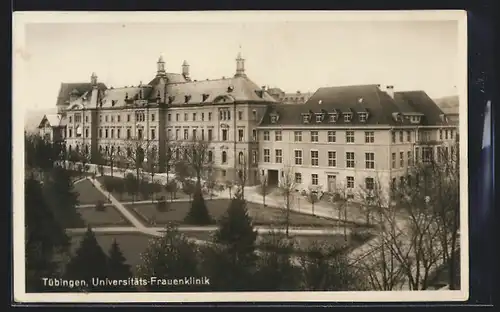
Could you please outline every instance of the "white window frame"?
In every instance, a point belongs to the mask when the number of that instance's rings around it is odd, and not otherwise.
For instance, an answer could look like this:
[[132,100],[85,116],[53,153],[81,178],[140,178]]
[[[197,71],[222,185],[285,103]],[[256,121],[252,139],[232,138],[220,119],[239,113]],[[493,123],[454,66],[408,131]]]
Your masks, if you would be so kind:
[[[312,150],[310,150],[310,156],[311,166],[314,167],[319,167],[319,151],[314,149]],[[313,154],[314,152],[317,157],[313,157]],[[314,160],[316,161],[313,161]]]

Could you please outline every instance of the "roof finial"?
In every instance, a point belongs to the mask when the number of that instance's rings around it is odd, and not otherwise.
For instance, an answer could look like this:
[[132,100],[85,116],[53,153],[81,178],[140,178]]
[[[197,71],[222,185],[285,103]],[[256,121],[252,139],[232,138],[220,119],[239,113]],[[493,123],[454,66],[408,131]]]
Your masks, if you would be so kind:
[[241,51],[241,43],[239,47],[240,51],[238,53],[236,60],[237,64],[235,65],[237,65],[235,77],[246,77],[244,65],[245,60],[242,58]]

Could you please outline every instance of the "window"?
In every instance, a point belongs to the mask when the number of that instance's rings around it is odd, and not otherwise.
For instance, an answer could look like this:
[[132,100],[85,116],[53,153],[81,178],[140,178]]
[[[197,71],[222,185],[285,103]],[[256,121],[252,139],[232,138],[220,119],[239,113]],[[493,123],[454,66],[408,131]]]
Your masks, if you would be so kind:
[[294,141],[297,142],[301,142],[302,140],[302,132],[300,131],[294,131]]
[[253,110],[252,113],[253,120],[256,121],[257,119],[257,111],[255,110]]
[[304,114],[303,117],[303,123],[309,123],[309,118],[310,118],[309,114]]
[[365,153],[365,168],[368,169],[374,169],[374,162],[375,164],[374,157],[374,153]]
[[353,143],[355,142],[354,135],[354,131],[346,131],[346,143]]
[[180,115],[178,112],[176,115],[176,121],[179,121]]
[[273,124],[277,122],[278,118],[278,116],[274,114],[270,116],[271,123],[273,123]]
[[105,129],[105,138],[109,138],[108,137],[109,130],[107,129]]
[[415,150],[415,158],[417,162],[420,160],[420,151],[419,147],[416,147]]
[[348,113],[344,115],[344,121],[346,122],[350,122],[352,119],[352,114],[350,113]]
[[302,151],[300,150],[295,150],[294,153],[295,161],[295,165],[302,165]]
[[130,121],[131,117],[130,119],[130,114],[128,114],[127,117],[127,122],[131,122]]
[[406,131],[407,137],[407,142],[411,142],[411,131]]
[[330,122],[336,122],[338,117],[338,115],[334,113],[335,114],[331,114],[329,115],[330,117]]
[[447,128],[445,131],[445,137],[446,141],[448,138],[448,134],[449,132]]
[[402,144],[403,140],[404,142],[403,137],[403,131],[399,131],[399,140]]
[[222,170],[221,172],[223,177],[226,177],[226,170]]
[[275,162],[278,163],[282,163],[282,150],[280,149],[276,149],[275,152]]
[[211,141],[213,136],[212,135],[213,132],[212,129],[208,129],[208,141]]
[[155,120],[155,114],[151,114],[151,121],[154,122]]
[[367,115],[366,113],[365,113],[360,113],[359,116],[359,121],[364,123],[365,121],[366,123]]
[[374,143],[374,131],[366,131],[365,134],[365,143]]
[[423,162],[431,162],[432,158],[433,160],[432,153],[432,149],[429,147],[423,147],[422,150],[422,154]]
[[437,161],[440,162],[442,161],[442,158],[443,154],[441,146],[437,146],[436,150],[437,148],[436,154],[437,152]]
[[74,118],[75,116],[75,123],[77,123],[81,122],[81,114],[75,114]]
[[372,177],[369,177],[365,178],[365,188],[368,190],[373,190],[374,188],[374,179]]
[[239,152],[238,155],[238,164],[243,165],[245,161],[244,160],[244,156],[243,152]]
[[238,111],[238,120],[242,120],[243,118],[243,112],[242,111]]
[[184,113],[184,121],[188,121],[188,114],[186,113]]
[[205,130],[203,129],[201,129],[201,140],[204,141],[205,139]]
[[328,151],[328,166],[331,167],[336,167],[336,152],[334,151]]
[[323,114],[316,114],[316,122],[318,123],[322,122],[323,118]]
[[[89,129],[87,129],[89,128],[85,129],[85,137],[87,137],[88,139],[89,135]],[[118,130],[119,132],[119,129]]]
[[127,139],[130,139],[131,137],[131,129],[127,129]]
[[310,132],[311,138],[311,142],[318,142],[318,136],[319,138],[318,131],[312,131]]
[[[105,122],[108,122],[108,115],[106,115],[105,118]],[[76,118],[75,119],[76,121]]]
[[223,129],[222,132],[222,139],[223,141],[227,141],[228,139],[228,131],[227,129]]
[[170,121],[171,121],[171,116],[170,112],[167,116],[167,120]]
[[[68,137],[72,137],[72,129],[70,128],[69,130]],[[100,129],[101,132],[100,133],[102,137],[102,129]]]
[[[443,157],[446,161],[447,160],[449,156],[449,150],[448,146],[445,146],[444,148]],[[453,149],[453,146],[452,147]]]
[[231,113],[228,109],[227,114],[227,120],[231,120]]
[[275,141],[282,141],[282,132],[280,131],[275,131]]
[[[88,120],[88,116],[85,116],[85,122],[88,122],[89,118]],[[118,117],[119,119],[119,116]],[[118,121],[119,121],[119,120],[118,119]]]
[[346,152],[346,167],[349,168],[354,168],[355,166],[355,159],[354,152]]
[[327,135],[327,139],[329,143],[332,143],[336,142],[336,131],[328,131]]
[[188,129],[184,129],[184,140],[188,140]]
[[295,183],[299,184],[302,183],[302,177],[301,173],[295,173]]
[[226,151],[223,151],[222,154],[221,161],[222,159],[222,164],[225,164],[227,161],[227,155]]
[[352,189],[354,188],[354,177],[350,176],[348,176],[346,177],[347,183],[347,188]]
[[454,131],[452,130],[450,130],[450,139],[453,139]]
[[196,113],[193,113],[192,116],[193,121],[196,121],[197,115]]
[[201,121],[204,121],[205,117],[205,114],[203,113],[201,113]]
[[253,129],[252,132],[252,140],[255,141],[257,140],[257,130]]
[[269,131],[264,131],[263,134],[263,139],[264,141],[268,141],[270,140],[270,136]]
[[243,141],[244,134],[244,130],[242,129],[238,129],[238,139],[240,142]]
[[407,153],[407,162],[408,166],[412,166],[412,153],[413,152],[409,151]]
[[143,136],[143,130],[142,129],[138,129],[138,135],[137,135],[139,140],[142,140]]
[[312,185],[318,185],[318,175],[316,174],[311,174],[311,177]]
[[111,138],[114,138],[114,129],[111,129]]
[[400,152],[400,167],[404,167],[404,152]]
[[319,152],[315,150],[311,150],[313,151],[310,151],[311,159],[311,166],[319,166]]
[[392,153],[391,158],[392,156],[391,161],[391,166],[393,169],[396,168],[396,153]]
[[264,149],[263,152],[263,161],[267,163],[271,162],[270,161],[270,150],[268,149]]
[[254,150],[252,152],[252,162],[253,164],[257,164],[258,160],[257,156],[257,152],[258,151]]
[[176,129],[175,132],[175,140],[179,140],[180,134],[180,129]]
[[195,140],[197,139],[197,130],[195,129],[193,129],[192,134],[192,139]]
[[208,120],[211,121],[212,119],[212,114],[210,111],[208,114]]

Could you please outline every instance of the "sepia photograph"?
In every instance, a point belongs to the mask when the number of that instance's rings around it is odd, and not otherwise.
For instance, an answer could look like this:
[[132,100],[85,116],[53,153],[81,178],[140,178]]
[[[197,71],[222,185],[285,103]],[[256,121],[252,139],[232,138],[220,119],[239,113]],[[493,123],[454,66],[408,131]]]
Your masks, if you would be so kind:
[[18,302],[253,302],[460,301],[468,299],[467,70],[466,13],[461,11],[341,12],[321,11],[229,12],[16,12],[13,16],[13,140],[14,156],[13,259],[14,300]]

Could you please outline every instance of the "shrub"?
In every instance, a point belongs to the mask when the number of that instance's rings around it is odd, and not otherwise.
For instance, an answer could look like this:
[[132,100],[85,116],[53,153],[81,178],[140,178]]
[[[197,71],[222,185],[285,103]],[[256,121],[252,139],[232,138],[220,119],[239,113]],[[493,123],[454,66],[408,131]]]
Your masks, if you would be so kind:
[[99,200],[96,204],[95,208],[96,210],[97,211],[101,211],[99,212],[105,211],[105,207],[106,208],[103,202],[104,201]]
[[209,213],[204,200],[201,190],[201,185],[197,183],[196,189],[195,187],[194,195],[190,210],[185,218],[185,222],[188,224],[199,225],[205,225],[212,224],[213,221]]

